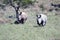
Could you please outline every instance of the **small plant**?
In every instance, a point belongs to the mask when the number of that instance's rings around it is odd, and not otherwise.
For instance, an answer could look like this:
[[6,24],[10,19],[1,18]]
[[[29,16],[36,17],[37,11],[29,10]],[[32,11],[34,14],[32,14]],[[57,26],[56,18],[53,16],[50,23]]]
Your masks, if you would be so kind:
[[42,11],[45,9],[43,4],[42,3],[39,7],[43,10]]

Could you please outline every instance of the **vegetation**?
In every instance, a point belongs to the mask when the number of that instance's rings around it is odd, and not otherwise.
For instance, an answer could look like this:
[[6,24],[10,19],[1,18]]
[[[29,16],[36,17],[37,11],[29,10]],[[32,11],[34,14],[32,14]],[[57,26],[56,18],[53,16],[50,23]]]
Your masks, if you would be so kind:
[[12,1],[14,4],[14,2],[17,3],[19,2],[20,6],[25,6],[31,4],[31,5],[37,0],[32,1],[32,0],[4,0],[3,2],[4,4],[8,4]]
[[[27,9],[24,10],[27,12],[28,18],[27,21],[24,24],[15,24],[13,23],[16,19],[15,19],[15,12],[17,14],[18,12],[17,10],[20,10],[18,9],[16,10],[15,8],[18,8],[19,7],[20,8],[20,5],[19,2],[17,0],[15,0],[12,2],[12,1],[8,2],[7,0],[4,0],[4,3],[5,1],[7,2],[5,4],[8,4],[9,3],[11,6],[9,6],[6,8],[7,10],[6,11],[0,10],[0,19],[2,19],[3,21],[5,21],[5,18],[7,20],[7,19],[11,19],[9,20],[10,22],[9,23],[4,23],[4,24],[2,24],[0,23],[0,40],[60,40],[60,15],[54,15],[55,13],[52,12],[46,12],[49,13],[47,15],[48,16],[48,21],[47,21],[47,24],[43,27],[42,26],[39,26],[36,24],[36,14],[35,13],[38,13],[37,11],[34,11],[32,8],[30,9],[29,7],[28,10]],[[18,3],[19,6],[17,7],[14,5],[14,3]],[[44,8],[43,5],[41,5],[42,10],[44,10]],[[23,1],[23,0],[19,0],[19,1]],[[26,5],[27,3],[29,4],[28,2],[26,2]],[[13,10],[13,8],[15,9],[15,11]],[[12,18],[11,18],[11,15],[12,15]],[[8,18],[8,16],[10,17]],[[2,21],[0,20],[0,22]],[[39,12],[40,12],[40,9]],[[11,6],[13,6],[11,7]],[[14,7],[12,8],[12,7]],[[45,12],[43,11],[43,12]],[[16,16],[18,16],[16,15]],[[40,1],[40,0],[39,0]],[[25,2],[25,1],[24,1]],[[10,3],[11,2],[11,3]],[[21,2],[20,2],[21,3]],[[22,2],[23,3],[23,2]],[[25,5],[25,4],[24,4]],[[33,7],[34,8],[34,7]],[[10,21],[11,20],[11,21]],[[2,23],[3,23],[3,22]]]

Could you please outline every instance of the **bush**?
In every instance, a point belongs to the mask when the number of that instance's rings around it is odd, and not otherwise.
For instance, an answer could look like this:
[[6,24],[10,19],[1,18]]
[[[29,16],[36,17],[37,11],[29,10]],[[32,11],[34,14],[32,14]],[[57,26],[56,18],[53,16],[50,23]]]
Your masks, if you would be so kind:
[[[23,6],[31,4],[31,5],[36,1],[34,0],[35,1],[29,0],[13,0],[13,2],[18,3],[19,2],[21,6]],[[3,3],[5,4],[9,4],[9,0],[4,0]]]
[[8,0],[4,0],[3,3],[4,4],[8,4]]
[[30,0],[22,0],[22,4],[25,5],[34,3]]

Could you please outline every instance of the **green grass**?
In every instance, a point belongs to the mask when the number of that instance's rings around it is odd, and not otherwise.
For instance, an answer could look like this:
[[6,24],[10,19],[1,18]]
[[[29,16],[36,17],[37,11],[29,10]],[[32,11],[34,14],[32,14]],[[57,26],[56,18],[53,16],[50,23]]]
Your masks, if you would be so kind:
[[[36,23],[36,18],[35,14],[31,13],[29,14],[27,15],[29,15],[27,20],[25,24],[17,24],[19,25],[13,24],[7,24],[9,23],[5,24],[1,24],[0,27],[0,40],[60,40],[59,37],[60,39],[60,16],[58,15],[56,16],[52,15],[48,16],[48,20],[46,26],[42,27],[39,27]],[[36,28],[36,26],[37,26],[37,27]]]

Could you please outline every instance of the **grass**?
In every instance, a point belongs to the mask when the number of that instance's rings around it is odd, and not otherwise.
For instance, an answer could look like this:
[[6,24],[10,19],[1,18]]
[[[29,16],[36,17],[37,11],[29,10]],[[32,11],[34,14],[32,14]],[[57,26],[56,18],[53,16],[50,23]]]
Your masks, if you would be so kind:
[[[35,14],[31,13],[29,14],[27,15],[29,15],[28,18],[28,19],[25,24],[17,24],[19,25],[14,24],[10,24],[6,23],[7,24],[1,24],[0,27],[0,40],[60,40],[60,16],[58,15],[54,16],[56,15],[52,15],[48,16],[48,20],[46,26],[42,27],[39,27],[36,23],[36,18]],[[37,27],[36,28],[36,26],[37,26]]]

